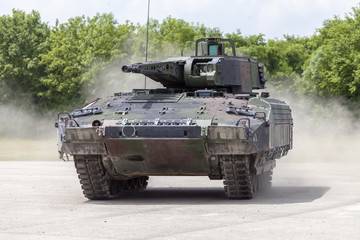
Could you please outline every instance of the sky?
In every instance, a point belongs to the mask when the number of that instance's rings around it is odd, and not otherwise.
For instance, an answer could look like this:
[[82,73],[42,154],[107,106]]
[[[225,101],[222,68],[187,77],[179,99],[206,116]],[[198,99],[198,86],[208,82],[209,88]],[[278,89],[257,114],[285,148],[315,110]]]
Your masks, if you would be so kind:
[[[285,35],[304,36],[310,36],[315,33],[317,29],[322,27],[324,20],[331,19],[336,15],[342,18],[348,13],[352,11],[352,7],[359,7],[360,0],[150,0],[150,17],[155,19],[162,20],[169,16],[190,22],[203,24],[207,27],[217,27],[224,33],[231,33],[236,32],[238,28],[244,36],[263,33],[267,39],[281,38]],[[51,25],[55,25],[56,19],[61,23],[66,22],[69,18],[83,15],[92,17],[99,13],[113,13],[119,24],[129,20],[134,23],[146,24],[147,15],[147,6],[148,0],[43,0],[1,0],[0,9],[0,15],[11,15],[12,9],[18,9],[30,13],[32,9],[37,11],[41,14],[42,21],[47,22]]]

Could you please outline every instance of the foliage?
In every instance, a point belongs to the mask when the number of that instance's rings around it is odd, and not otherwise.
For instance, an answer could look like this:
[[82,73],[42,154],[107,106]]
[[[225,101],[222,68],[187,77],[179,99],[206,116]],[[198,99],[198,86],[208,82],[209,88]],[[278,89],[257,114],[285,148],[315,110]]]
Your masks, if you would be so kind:
[[[12,16],[5,15],[0,17],[0,103],[9,103],[29,108],[34,106],[40,112],[71,109],[82,104],[97,95],[105,85],[116,91],[114,81],[118,79],[116,71],[108,70],[114,68],[118,69],[121,63],[145,61],[147,25],[134,24],[128,21],[123,24],[117,23],[112,14],[98,14],[91,18],[83,16],[71,18],[67,22],[51,27],[41,21],[40,14],[35,11],[27,14],[19,10],[13,10]],[[335,96],[343,98],[348,105],[359,107],[360,93],[360,8],[355,8],[343,20],[338,17],[325,21],[323,27],[311,37],[298,37],[286,35],[281,39],[266,39],[263,34],[244,36],[240,31],[224,34],[217,28],[208,28],[203,24],[187,22],[170,16],[161,21],[151,18],[149,25],[149,39],[148,60],[152,61],[179,55],[193,55],[194,40],[203,37],[224,37],[234,39],[238,54],[250,56],[265,64],[267,77],[278,90],[320,97],[330,97]]]
[[48,51],[48,47],[46,40],[50,34],[50,30],[47,24],[41,22],[40,15],[37,11],[33,11],[29,14],[25,14],[23,11],[13,10],[12,16],[5,15],[0,17],[0,102],[5,103],[13,103],[29,107],[26,103],[31,102],[38,104],[40,100],[36,93],[40,91],[42,87],[38,79],[45,75],[44,70],[46,66],[41,63],[41,55]]
[[42,62],[46,67],[46,76],[40,79],[41,83],[45,89],[37,94],[44,99],[43,106],[47,109],[61,108],[77,106],[86,100],[82,90],[85,87],[89,90],[94,83],[97,73],[115,56],[122,57],[127,55],[126,51],[121,51],[120,46],[123,46],[133,27],[127,23],[124,25],[118,25],[111,14],[97,15],[92,18],[78,17],[69,19],[67,23],[61,24],[53,29],[50,36],[47,41],[50,48],[47,54],[42,55]]
[[323,96],[327,97],[334,96],[340,96],[351,101],[358,102],[360,99],[360,8],[353,8],[353,12],[347,16],[344,21],[336,17],[332,20],[325,21],[323,28],[319,30],[319,34],[313,37],[313,43],[315,50],[305,67],[304,78],[306,85],[306,92],[313,95]]
[[[148,54],[149,56],[148,60],[152,60],[154,61],[171,56],[188,55],[192,55],[194,42],[196,39],[204,37],[222,37],[222,34],[218,28],[207,28],[202,24],[197,24],[189,23],[181,19],[176,19],[169,16],[160,23],[157,19],[150,19],[149,28],[149,45]],[[143,61],[146,49],[146,25],[142,26],[138,25],[135,32],[132,35],[132,39],[133,59],[137,59]]]

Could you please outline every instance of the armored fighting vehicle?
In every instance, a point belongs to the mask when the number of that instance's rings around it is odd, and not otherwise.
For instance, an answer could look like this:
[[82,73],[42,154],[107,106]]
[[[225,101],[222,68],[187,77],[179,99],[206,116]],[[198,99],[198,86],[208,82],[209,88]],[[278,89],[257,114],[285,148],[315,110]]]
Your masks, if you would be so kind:
[[293,122],[290,108],[285,102],[269,98],[269,94],[265,92],[257,93],[252,90],[264,89],[266,81],[264,77],[264,65],[249,57],[237,57],[233,40],[228,39],[210,38],[202,38],[195,41],[195,56],[171,58],[162,61],[141,63],[122,66],[124,73],[139,73],[162,84],[166,88],[158,89],[136,89],[128,93],[117,93],[110,97],[95,100],[84,107],[69,113],[63,112],[58,114],[58,121],[54,124],[58,129],[58,149],[60,154],[73,157],[84,195],[89,199],[109,199],[121,196],[126,193],[140,191],[146,188],[149,176],[207,176],[212,180],[223,180],[226,197],[233,199],[250,199],[262,190],[270,187],[276,159],[285,155],[292,146],[292,134]]

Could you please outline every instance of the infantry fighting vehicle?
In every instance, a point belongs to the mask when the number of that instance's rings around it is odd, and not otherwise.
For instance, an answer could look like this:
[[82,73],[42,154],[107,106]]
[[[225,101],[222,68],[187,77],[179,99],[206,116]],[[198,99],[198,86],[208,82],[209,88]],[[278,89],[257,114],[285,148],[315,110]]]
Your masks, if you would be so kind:
[[[195,56],[171,58],[157,62],[138,63],[121,67],[124,73],[140,73],[162,84],[166,88],[160,89],[136,89],[129,93],[118,93],[111,97],[98,99],[71,113],[59,113],[56,125],[58,129],[58,149],[61,155],[72,155],[84,195],[89,199],[110,199],[128,192],[140,191],[146,188],[149,176],[207,176],[212,180],[223,180],[226,197],[234,199],[251,199],[260,191],[271,186],[272,170],[275,166],[275,160],[287,154],[288,150],[292,148],[292,132],[293,122],[290,108],[285,102],[269,98],[268,93],[254,93],[253,89],[263,89],[266,81],[264,77],[264,65],[249,57],[237,57],[233,41],[229,39],[209,38],[197,39],[195,46]],[[226,49],[231,49],[227,54]]]

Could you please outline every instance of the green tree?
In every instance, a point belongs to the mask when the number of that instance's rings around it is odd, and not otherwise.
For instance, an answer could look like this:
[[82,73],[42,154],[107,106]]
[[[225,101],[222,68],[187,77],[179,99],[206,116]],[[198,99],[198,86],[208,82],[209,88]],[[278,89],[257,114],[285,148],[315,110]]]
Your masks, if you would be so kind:
[[99,71],[105,67],[107,63],[115,57],[123,57],[127,55],[127,51],[124,45],[129,35],[133,28],[127,25],[118,25],[112,14],[105,14],[101,15],[97,14],[95,17],[86,19],[84,16],[69,19],[67,23],[60,24],[53,29],[49,41],[50,51],[43,56],[42,62],[46,67],[47,76],[42,78],[41,81],[45,90],[38,93],[38,95],[45,99],[44,103],[48,109],[62,109],[77,106],[86,100],[86,96],[82,90],[96,92],[95,80]]
[[12,10],[12,16],[5,15],[0,17],[0,101],[3,103],[12,103],[20,105],[25,105],[27,108],[32,107],[32,103],[37,104],[41,102],[41,98],[36,94],[43,89],[39,79],[45,75],[45,65],[41,63],[41,58],[42,54],[46,54],[48,50],[48,46],[46,42],[50,34],[50,30],[47,24],[42,22],[38,12],[33,11],[29,14],[19,10]]
[[324,27],[319,30],[319,34],[313,37],[312,42],[315,49],[310,60],[307,63],[304,74],[304,82],[307,94],[314,94],[327,97],[332,96],[340,96],[353,102],[360,100],[360,8],[353,8],[353,12],[346,16],[345,20],[335,17],[334,19],[325,21]]
[[264,46],[266,45],[266,41],[264,38],[264,34],[253,35],[247,36],[242,36],[241,30],[237,29],[238,30],[234,33],[229,34],[229,33],[225,35],[227,37],[225,38],[233,39],[235,44],[236,49],[237,48],[241,48],[253,46]]
[[276,39],[272,40],[265,40],[263,34],[246,36],[242,36],[239,29],[236,33],[226,34],[226,37],[234,40],[238,55],[243,55],[253,57],[264,64],[266,69],[266,76],[270,81],[278,90],[297,91],[298,86],[297,82],[302,77],[300,77],[303,72],[303,68],[304,64],[311,55],[311,49],[308,43],[310,38],[305,37],[303,38],[285,35],[283,40]]
[[[176,19],[169,16],[161,22],[155,19],[150,19],[149,30],[149,60],[157,60],[171,56],[178,56],[182,54],[186,56],[194,54],[194,41],[199,38],[206,37],[222,37],[221,31],[217,28],[206,28],[203,24],[195,23],[197,24],[187,22],[182,19]],[[133,44],[134,48],[133,48],[136,61],[142,61],[145,57],[146,35],[146,24],[142,26],[138,25],[135,32],[132,35]]]

